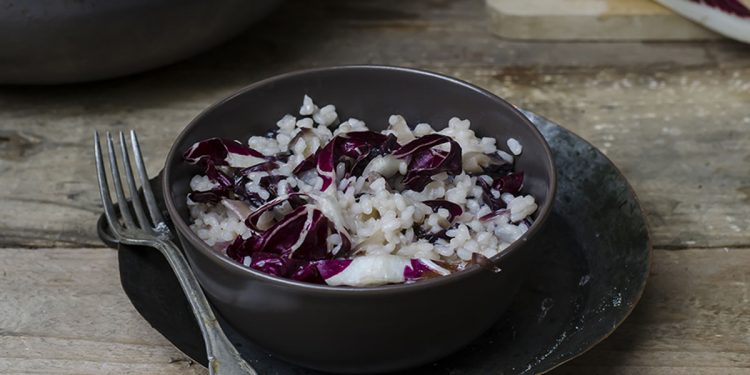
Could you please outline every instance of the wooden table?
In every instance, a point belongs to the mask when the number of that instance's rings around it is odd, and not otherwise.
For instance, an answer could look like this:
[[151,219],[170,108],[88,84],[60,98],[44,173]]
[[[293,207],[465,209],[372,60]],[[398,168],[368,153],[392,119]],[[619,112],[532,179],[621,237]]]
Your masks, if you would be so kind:
[[402,2],[380,0],[288,1],[277,13],[231,42],[185,62],[140,75],[99,83],[53,87],[0,87],[0,349],[0,373],[109,374],[206,374],[206,370],[175,349],[137,314],[119,286],[116,255],[98,240],[93,226],[101,210],[95,183],[91,141],[93,130],[137,129],[146,152],[148,170],[158,172],[171,142],[186,123],[209,104],[258,79],[294,69],[350,63],[379,63],[421,67],[460,77],[492,91],[518,105],[548,117],[587,138],[612,158],[632,183],[648,213],[655,249],[653,269],[644,297],[632,316],[608,339],[587,354],[555,370],[553,374],[750,374],[750,162],[750,47],[727,41],[698,43],[530,43],[501,40],[489,34],[481,0]]

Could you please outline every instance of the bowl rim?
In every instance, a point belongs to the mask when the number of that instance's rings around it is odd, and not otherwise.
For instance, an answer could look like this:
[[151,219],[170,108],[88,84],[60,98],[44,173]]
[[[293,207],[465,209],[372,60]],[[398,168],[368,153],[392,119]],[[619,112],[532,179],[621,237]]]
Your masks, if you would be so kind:
[[498,105],[507,109],[516,117],[517,123],[522,124],[531,130],[533,135],[542,146],[544,162],[548,167],[549,192],[545,201],[539,206],[537,218],[525,233],[501,252],[489,259],[496,263],[516,252],[526,242],[543,227],[552,210],[556,193],[557,177],[556,168],[550,147],[540,132],[526,116],[513,104],[486,90],[462,80],[438,73],[420,69],[386,65],[359,64],[322,67],[292,71],[260,80],[238,90],[205,108],[185,126],[173,142],[165,160],[162,183],[163,197],[171,220],[179,234],[202,254],[222,268],[241,273],[283,287],[298,288],[310,292],[354,295],[369,294],[388,294],[433,288],[469,277],[480,272],[489,272],[480,267],[474,267],[447,275],[415,282],[366,287],[333,286],[308,283],[270,275],[244,266],[212,249],[191,230],[189,226],[179,215],[171,193],[172,169],[169,162],[182,156],[183,152],[176,147],[201,121],[210,112],[239,96],[263,86],[293,77],[341,70],[388,71],[424,76],[430,79],[437,79],[454,84],[488,98]]

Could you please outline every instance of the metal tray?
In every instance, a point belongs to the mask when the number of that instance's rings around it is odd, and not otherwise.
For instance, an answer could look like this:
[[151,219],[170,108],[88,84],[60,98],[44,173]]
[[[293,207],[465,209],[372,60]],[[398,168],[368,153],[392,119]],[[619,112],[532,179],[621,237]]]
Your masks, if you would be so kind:
[[[546,372],[582,354],[611,334],[628,315],[640,299],[649,272],[651,247],[645,220],[635,194],[622,174],[600,151],[573,133],[531,112],[524,111],[546,138],[553,152],[558,172],[558,188],[554,210],[546,225],[538,235],[545,239],[527,279],[509,310],[491,329],[462,350],[433,364],[404,372],[419,375],[493,374],[537,374]],[[116,245],[107,234],[106,221],[102,216],[98,224],[100,238],[111,247],[119,249],[119,264],[122,286],[136,309],[158,331],[188,356],[205,366],[207,361],[200,332],[177,281],[164,258],[156,250]],[[315,375],[320,373],[284,362],[241,336],[222,320],[222,325],[245,359],[262,375]],[[157,197],[162,196],[158,177],[151,181]]]

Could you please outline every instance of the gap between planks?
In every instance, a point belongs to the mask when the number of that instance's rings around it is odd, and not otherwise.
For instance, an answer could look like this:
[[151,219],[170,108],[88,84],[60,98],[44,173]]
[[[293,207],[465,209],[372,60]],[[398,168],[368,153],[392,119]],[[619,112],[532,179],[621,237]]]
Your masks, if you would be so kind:
[[[179,373],[206,374],[201,366],[189,366],[185,357],[147,324],[133,308],[121,288],[117,274],[116,252],[95,248],[78,249],[4,249],[0,262],[0,294],[4,297],[0,309],[0,373],[34,372],[64,374]],[[745,267],[750,263],[750,253],[745,249],[689,249],[681,251],[655,250],[649,283],[641,301],[632,314],[613,335],[590,352],[557,370],[552,374],[585,374],[646,375],[690,373],[695,374],[746,374],[750,366],[750,342],[747,329],[750,324],[750,281]]]

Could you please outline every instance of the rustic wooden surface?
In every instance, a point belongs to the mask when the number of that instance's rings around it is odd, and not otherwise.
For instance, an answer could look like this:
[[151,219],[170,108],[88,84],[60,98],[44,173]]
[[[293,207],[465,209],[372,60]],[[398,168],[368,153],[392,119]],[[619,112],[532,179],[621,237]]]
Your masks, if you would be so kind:
[[486,0],[490,29],[498,35],[509,39],[559,41],[668,41],[709,40],[721,38],[721,36],[681,16],[651,0]]
[[606,152],[629,178],[648,213],[655,248],[654,269],[642,303],[615,334],[589,353],[553,371],[558,374],[750,374],[750,310],[748,284],[750,209],[750,48],[730,41],[698,43],[531,43],[505,41],[490,35],[482,0],[402,2],[381,0],[304,2],[288,1],[277,13],[229,43],[182,63],[132,77],[97,83],[52,87],[0,87],[0,238],[0,373],[6,374],[206,374],[205,369],[191,363],[137,315],[119,286],[115,253],[102,247],[93,228],[100,209],[95,183],[91,145],[92,130],[137,129],[152,172],[159,170],[170,144],[181,128],[207,105],[257,79],[293,69],[349,63],[381,63],[421,67],[461,77],[570,128]]

